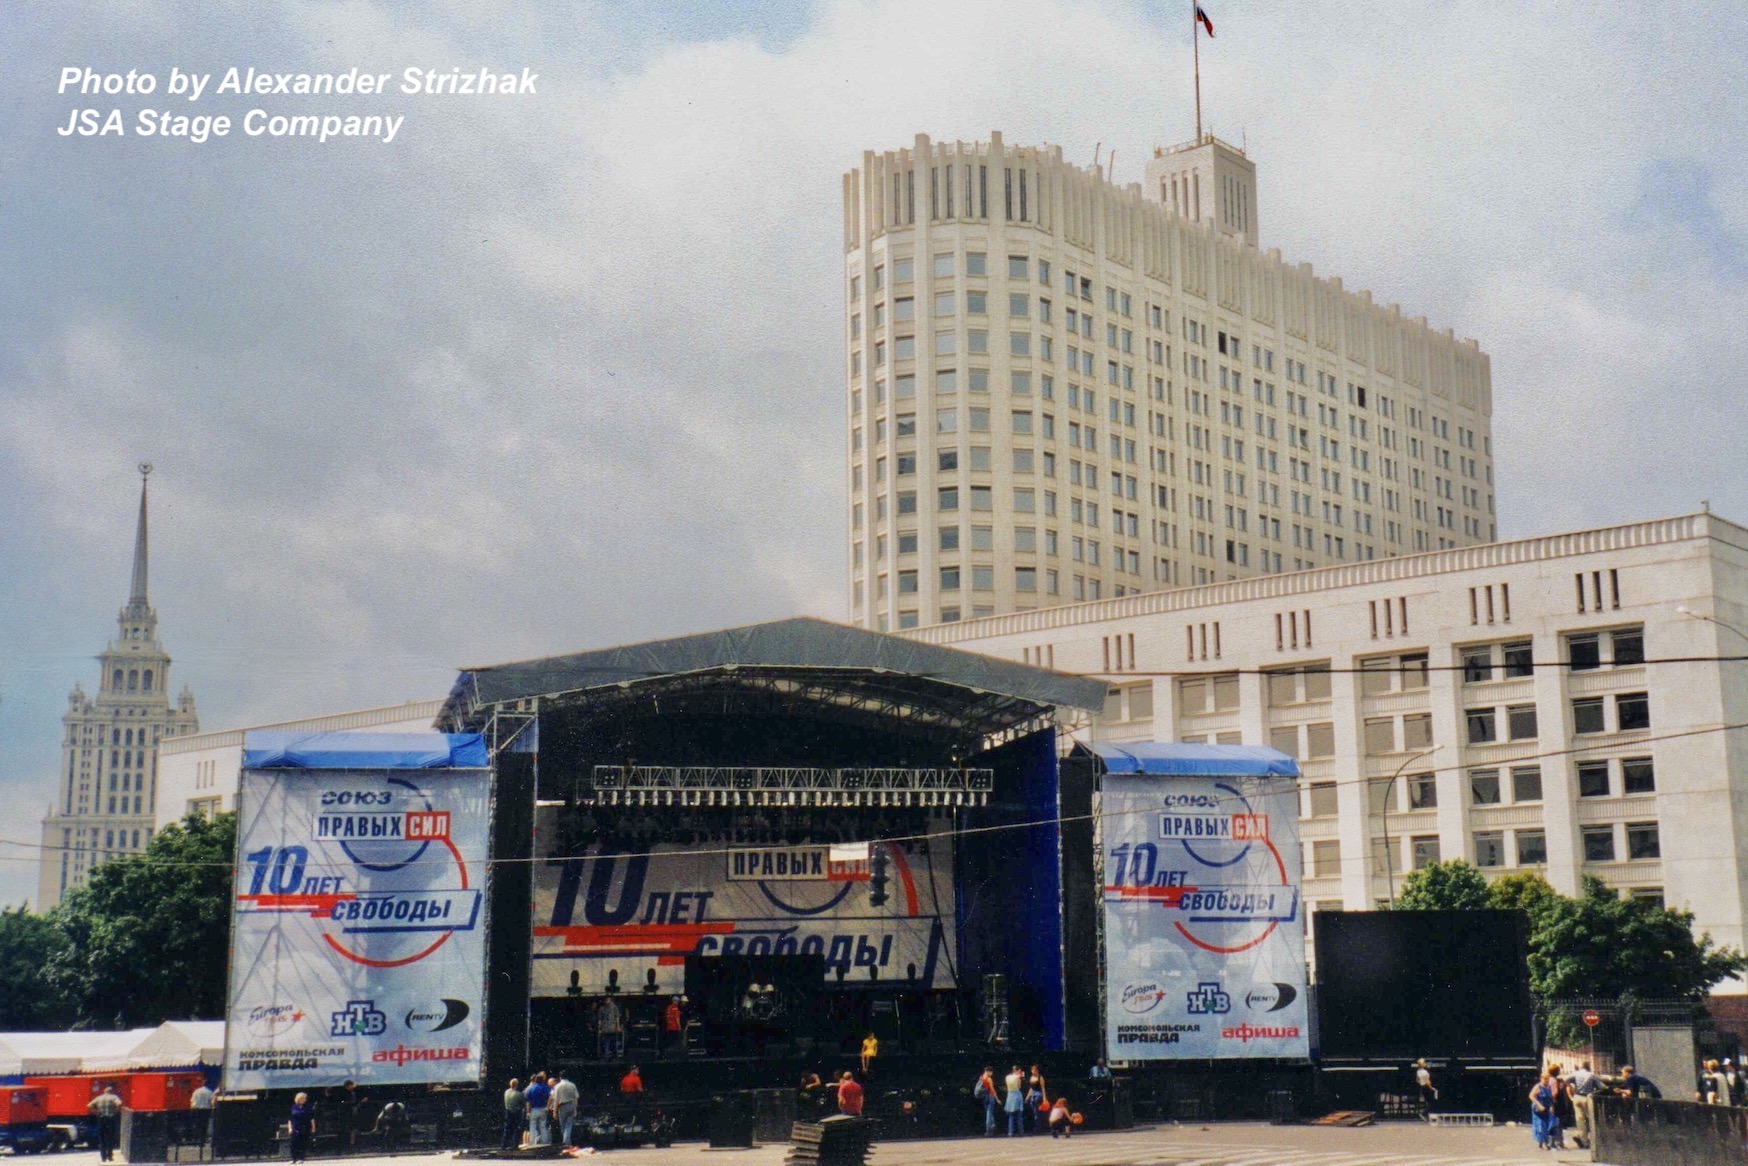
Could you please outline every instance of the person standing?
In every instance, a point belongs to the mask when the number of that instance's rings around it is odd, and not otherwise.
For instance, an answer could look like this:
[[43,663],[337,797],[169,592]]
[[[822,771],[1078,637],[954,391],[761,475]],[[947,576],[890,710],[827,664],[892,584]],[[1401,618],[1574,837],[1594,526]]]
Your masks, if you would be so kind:
[[190,1111],[195,1115],[191,1120],[193,1124],[191,1128],[199,1131],[203,1143],[210,1144],[213,1136],[213,1113],[216,1097],[215,1091],[203,1082],[190,1096]]
[[683,1014],[678,997],[671,998],[662,1012],[662,1046],[664,1050],[679,1048],[683,1043],[684,1021]]
[[1594,1119],[1594,1096],[1604,1087],[1601,1078],[1593,1071],[1589,1062],[1583,1062],[1580,1067],[1572,1076],[1570,1083],[1572,1094],[1575,1132],[1574,1139],[1579,1149],[1589,1149],[1593,1135]]
[[1745,1076],[1740,1067],[1732,1059],[1725,1059],[1722,1064],[1728,1089],[1729,1105],[1741,1107],[1748,1098],[1748,1076]]
[[289,1149],[291,1162],[298,1163],[307,1160],[310,1145],[316,1131],[315,1111],[306,1092],[297,1092],[294,1097],[289,1117]]
[[633,1064],[619,1082],[619,1090],[621,1094],[629,1096],[640,1095],[644,1092],[644,1085],[641,1075],[639,1066]]
[[526,1098],[518,1079],[511,1077],[503,1096],[503,1125],[500,1142],[500,1148],[507,1151],[519,1148],[524,1125],[524,1116],[526,1108]]
[[552,1087],[551,1103],[561,1145],[567,1147],[572,1144],[572,1136],[579,1104],[579,1092],[577,1086],[562,1071],[556,1074],[557,1083]]
[[863,1088],[856,1080],[852,1072],[847,1070],[842,1073],[838,1087],[837,1103],[840,1113],[858,1117],[862,1114],[864,1097]]
[[1555,1104],[1560,1082],[1545,1068],[1543,1074],[1529,1094],[1532,1112],[1531,1128],[1537,1145],[1544,1150],[1554,1151],[1562,1144]]
[[1041,1132],[1045,1126],[1043,1115],[1048,1113],[1047,1088],[1046,1081],[1039,1065],[1035,1064],[1029,1068],[1025,1086],[1023,1115],[1026,1133],[1034,1133]]
[[1003,1107],[1007,1117],[1007,1137],[1019,1136],[1023,1130],[1023,1116],[1025,1076],[1020,1066],[1014,1065],[1004,1081],[1005,1093]]
[[524,1096],[528,1125],[530,1146],[544,1146],[550,1144],[551,1138],[549,1105],[551,1093],[550,1087],[546,1082],[545,1074],[537,1072],[533,1076]]
[[985,1066],[973,1089],[973,1096],[982,1106],[984,1114],[984,1131],[986,1137],[993,1137],[996,1133],[996,1114],[999,1103],[999,1099],[991,1067]]
[[1651,1099],[1662,1100],[1662,1095],[1660,1088],[1648,1078],[1638,1073],[1633,1065],[1628,1064],[1621,1067],[1621,1074],[1617,1091],[1624,1098],[1636,1100],[1642,1097]]
[[624,1053],[624,1011],[615,998],[610,995],[603,999],[597,1011],[597,1021],[600,1055],[603,1060],[618,1060]]
[[103,1090],[88,1103],[88,1112],[96,1121],[101,1162],[111,1162],[119,1142],[120,1115],[123,1106],[113,1084],[105,1084]]

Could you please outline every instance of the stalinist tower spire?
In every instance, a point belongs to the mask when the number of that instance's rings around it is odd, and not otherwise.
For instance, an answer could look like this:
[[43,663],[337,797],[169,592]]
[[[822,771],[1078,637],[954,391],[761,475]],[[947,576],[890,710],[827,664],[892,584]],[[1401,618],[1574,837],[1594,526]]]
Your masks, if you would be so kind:
[[142,478],[129,604],[129,608],[145,608],[148,604],[148,479],[154,467],[149,463],[141,463],[139,467]]

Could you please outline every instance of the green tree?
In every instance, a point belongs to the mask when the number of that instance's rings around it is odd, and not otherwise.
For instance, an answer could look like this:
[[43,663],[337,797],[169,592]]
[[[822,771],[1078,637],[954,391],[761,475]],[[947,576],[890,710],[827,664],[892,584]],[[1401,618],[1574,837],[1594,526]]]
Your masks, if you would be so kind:
[[0,911],[0,1031],[39,1031],[65,1028],[72,1022],[73,1013],[67,1002],[45,976],[44,969],[62,943],[61,933],[46,916],[31,913],[21,906]]
[[111,860],[96,868],[85,885],[72,891],[50,915],[63,940],[46,964],[46,978],[74,1006],[80,1026],[121,1027],[152,1025],[167,1019],[214,1018],[224,1015],[232,866],[235,846],[235,815],[223,814],[209,821],[191,813],[181,824],[169,826],[155,836],[143,854]]
[[1692,913],[1618,895],[1616,891],[1594,878],[1585,878],[1582,894],[1574,900],[1562,897],[1533,914],[1529,961],[1532,991],[1543,997],[1584,997],[1697,998],[1722,981],[1748,970],[1748,957],[1734,948],[1717,948],[1709,934],[1694,935]]
[[1501,877],[1489,885],[1489,905],[1495,908],[1523,910],[1530,918],[1532,925],[1548,911],[1556,909],[1566,901],[1540,874],[1524,872]]
[[1432,910],[1481,909],[1491,905],[1488,884],[1481,872],[1460,859],[1444,862],[1435,862],[1409,873],[1392,907],[1401,910]]

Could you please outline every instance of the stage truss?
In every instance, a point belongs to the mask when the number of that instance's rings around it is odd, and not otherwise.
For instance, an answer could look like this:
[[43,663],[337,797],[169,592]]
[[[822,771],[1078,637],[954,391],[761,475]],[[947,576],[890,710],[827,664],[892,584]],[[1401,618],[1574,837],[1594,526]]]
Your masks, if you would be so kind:
[[994,770],[981,768],[831,768],[696,766],[598,766],[576,783],[577,803],[610,806],[772,807],[986,807],[994,782]]

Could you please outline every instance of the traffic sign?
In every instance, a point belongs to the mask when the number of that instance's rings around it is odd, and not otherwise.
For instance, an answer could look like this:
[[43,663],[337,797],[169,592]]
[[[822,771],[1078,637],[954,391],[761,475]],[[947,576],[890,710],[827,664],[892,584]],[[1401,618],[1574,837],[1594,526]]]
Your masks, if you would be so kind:
[[1593,1028],[1599,1025],[1601,1019],[1600,1015],[1597,1011],[1593,1010],[1586,1010],[1582,1015],[1582,1021],[1587,1026]]

